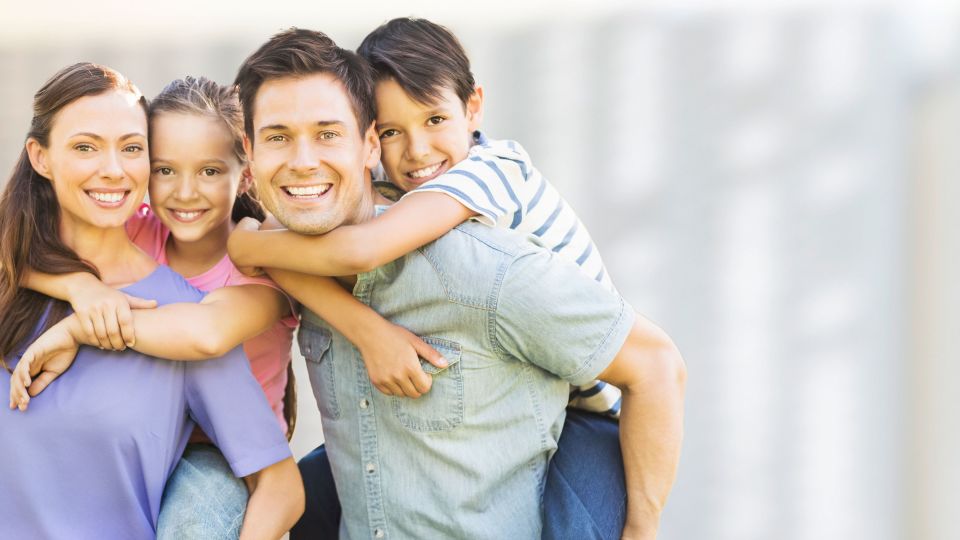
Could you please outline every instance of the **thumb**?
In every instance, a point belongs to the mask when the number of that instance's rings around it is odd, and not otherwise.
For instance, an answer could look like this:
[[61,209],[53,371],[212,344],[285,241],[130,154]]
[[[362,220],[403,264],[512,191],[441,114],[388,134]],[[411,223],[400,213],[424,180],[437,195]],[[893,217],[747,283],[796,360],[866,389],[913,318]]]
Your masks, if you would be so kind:
[[411,340],[411,343],[418,356],[424,359],[436,367],[441,369],[448,367],[449,363],[443,356],[432,347],[418,337],[414,335]]
[[135,309],[149,309],[157,307],[157,301],[152,299],[145,299],[137,297],[127,294],[125,294],[129,304],[130,308]]
[[35,379],[31,383],[28,388],[28,392],[31,397],[34,397],[44,390],[53,380],[57,378],[58,374],[47,371],[42,373]]

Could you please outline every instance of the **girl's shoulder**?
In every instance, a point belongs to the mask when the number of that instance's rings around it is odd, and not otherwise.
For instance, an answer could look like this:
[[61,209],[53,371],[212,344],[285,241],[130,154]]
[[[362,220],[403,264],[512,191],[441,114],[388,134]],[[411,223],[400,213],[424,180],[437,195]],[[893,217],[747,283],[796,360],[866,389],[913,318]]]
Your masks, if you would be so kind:
[[127,235],[136,245],[155,260],[159,260],[159,256],[162,250],[167,234],[166,228],[148,205],[144,202],[125,224]]

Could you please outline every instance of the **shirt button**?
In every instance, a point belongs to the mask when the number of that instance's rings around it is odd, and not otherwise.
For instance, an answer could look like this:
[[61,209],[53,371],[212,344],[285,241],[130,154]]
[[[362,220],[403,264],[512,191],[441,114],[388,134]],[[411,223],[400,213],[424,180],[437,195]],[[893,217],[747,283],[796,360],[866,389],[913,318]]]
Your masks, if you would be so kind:
[[366,470],[368,473],[372,473],[375,472],[375,465],[372,463],[367,463],[366,466]]
[[377,528],[376,530],[375,528],[374,534],[375,538],[382,538],[386,535],[382,529]]
[[365,409],[368,408],[369,404],[369,401],[366,399],[361,399],[359,405],[361,409]]

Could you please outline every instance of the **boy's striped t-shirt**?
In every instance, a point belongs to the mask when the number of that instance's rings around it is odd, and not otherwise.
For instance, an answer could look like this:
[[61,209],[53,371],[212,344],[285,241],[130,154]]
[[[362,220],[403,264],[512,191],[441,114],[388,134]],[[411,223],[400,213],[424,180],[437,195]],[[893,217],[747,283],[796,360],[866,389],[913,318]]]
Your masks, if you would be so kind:
[[[467,157],[442,175],[419,186],[411,193],[428,191],[445,193],[478,214],[474,219],[490,226],[508,228],[537,236],[542,244],[563,259],[574,263],[588,276],[611,290],[615,289],[590,234],[575,212],[558,191],[533,165],[529,155],[518,142],[507,140],[491,140],[478,130],[474,135],[475,145],[471,147]],[[587,410],[619,416],[620,390],[599,380],[587,385],[572,388],[571,405]]]

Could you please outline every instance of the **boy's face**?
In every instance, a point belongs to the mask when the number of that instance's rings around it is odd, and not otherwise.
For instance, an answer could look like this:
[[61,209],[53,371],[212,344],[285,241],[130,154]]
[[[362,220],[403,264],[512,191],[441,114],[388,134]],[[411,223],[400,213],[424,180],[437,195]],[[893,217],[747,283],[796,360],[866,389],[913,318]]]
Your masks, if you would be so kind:
[[472,133],[479,127],[482,116],[482,89],[478,87],[465,105],[451,88],[441,87],[441,98],[430,104],[423,104],[411,98],[394,79],[385,79],[376,85],[377,120],[376,125],[382,148],[381,161],[389,180],[405,190],[409,191],[442,174],[467,157],[468,152],[473,143]]

